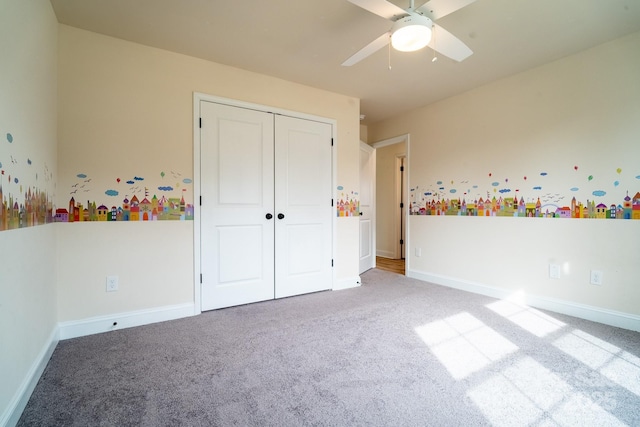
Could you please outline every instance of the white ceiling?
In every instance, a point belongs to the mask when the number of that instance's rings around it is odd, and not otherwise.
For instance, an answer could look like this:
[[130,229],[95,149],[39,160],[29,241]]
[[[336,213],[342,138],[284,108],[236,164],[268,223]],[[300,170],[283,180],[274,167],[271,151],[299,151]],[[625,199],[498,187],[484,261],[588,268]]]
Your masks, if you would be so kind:
[[[365,124],[372,123],[468,90],[509,75],[532,68],[640,30],[640,0],[480,0],[437,21],[442,26],[458,37],[475,52],[460,64],[442,56],[432,63],[433,51],[428,48],[414,53],[391,52],[392,69],[388,69],[388,52],[385,48],[350,68],[340,64],[375,38],[390,29],[391,22],[370,13],[344,0],[64,0],[50,0],[59,22],[67,25],[232,66],[355,97],[361,98],[361,113],[366,115]],[[392,0],[398,7],[407,8],[410,0]],[[425,2],[416,0],[416,7]]]

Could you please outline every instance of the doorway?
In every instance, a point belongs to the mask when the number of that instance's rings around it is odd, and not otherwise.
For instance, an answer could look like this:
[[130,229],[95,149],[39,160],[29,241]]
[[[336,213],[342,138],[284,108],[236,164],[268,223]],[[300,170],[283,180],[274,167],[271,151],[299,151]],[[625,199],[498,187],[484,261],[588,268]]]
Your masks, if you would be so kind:
[[377,142],[371,145],[376,149],[376,266],[397,272],[402,271],[402,275],[406,271],[405,260],[407,241],[408,187],[408,147],[409,135],[403,135],[398,137]]

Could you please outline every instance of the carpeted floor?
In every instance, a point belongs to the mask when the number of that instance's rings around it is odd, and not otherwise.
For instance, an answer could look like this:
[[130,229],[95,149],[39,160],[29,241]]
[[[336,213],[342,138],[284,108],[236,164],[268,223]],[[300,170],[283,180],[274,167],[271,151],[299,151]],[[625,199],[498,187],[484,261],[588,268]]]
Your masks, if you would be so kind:
[[481,426],[587,426],[640,425],[640,334],[574,318],[533,310],[516,304],[438,286],[375,269],[362,274],[363,286],[354,289],[318,293],[203,313],[194,317],[63,341],[57,347],[20,420],[18,426]]

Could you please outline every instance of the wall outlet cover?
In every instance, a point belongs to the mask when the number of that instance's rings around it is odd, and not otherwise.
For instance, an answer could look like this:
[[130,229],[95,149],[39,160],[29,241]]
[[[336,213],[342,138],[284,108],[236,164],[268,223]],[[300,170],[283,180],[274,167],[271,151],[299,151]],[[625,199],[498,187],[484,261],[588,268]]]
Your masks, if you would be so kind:
[[602,285],[603,281],[603,272],[600,270],[591,270],[590,275],[590,283],[593,285]]
[[106,291],[109,292],[113,292],[118,290],[118,276],[107,276],[106,281]]

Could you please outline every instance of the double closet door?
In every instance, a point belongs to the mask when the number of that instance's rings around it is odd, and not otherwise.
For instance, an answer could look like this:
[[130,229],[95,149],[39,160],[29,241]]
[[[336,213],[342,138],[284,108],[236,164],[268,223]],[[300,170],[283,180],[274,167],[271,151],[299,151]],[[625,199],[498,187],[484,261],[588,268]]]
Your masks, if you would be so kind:
[[205,101],[200,101],[201,128],[201,233],[202,311],[330,289],[332,285],[332,249],[331,124]]

